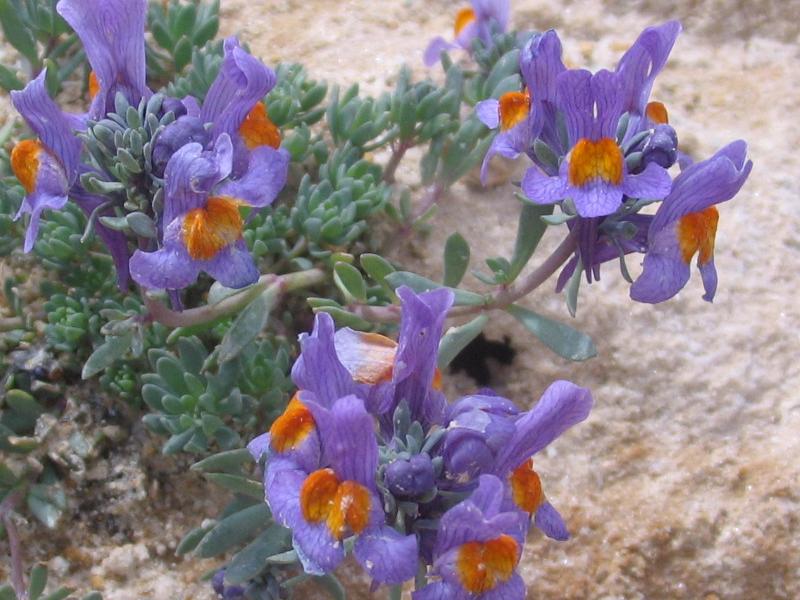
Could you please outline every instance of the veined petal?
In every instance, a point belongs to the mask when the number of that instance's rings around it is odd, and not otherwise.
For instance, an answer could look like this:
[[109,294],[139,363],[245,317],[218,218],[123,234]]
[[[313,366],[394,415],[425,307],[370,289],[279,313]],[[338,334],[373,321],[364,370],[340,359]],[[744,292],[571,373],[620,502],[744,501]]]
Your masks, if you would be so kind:
[[546,536],[559,541],[566,541],[569,537],[569,533],[561,515],[558,512],[549,502],[545,501],[537,510],[534,517],[534,523]]
[[224,57],[220,72],[208,91],[200,116],[204,122],[214,124],[212,129],[214,136],[224,133],[234,136],[254,106],[258,102],[273,88],[276,82],[275,73],[241,48],[236,37],[229,37],[224,42]]
[[246,287],[256,282],[259,277],[259,272],[242,238],[220,250],[211,260],[198,261],[200,269],[206,272],[213,278],[224,286],[233,289],[238,289]]
[[354,481],[371,491],[376,492],[376,478],[378,462],[378,450],[374,418],[365,410],[363,401],[355,396],[351,395],[338,399],[330,410],[310,402],[309,407],[313,414],[318,427],[323,454],[322,462],[332,468],[338,478],[343,481]]
[[116,92],[122,92],[131,104],[137,105],[141,98],[150,94],[146,84],[145,47],[144,33],[147,7],[146,0],[106,0],[99,2],[92,0],[60,0],[57,6],[58,13],[71,25],[82,41],[94,74],[101,88],[92,101],[90,118],[99,119],[113,108]]
[[[177,237],[173,235],[171,240],[165,239],[164,247],[151,253],[136,249],[129,263],[131,276],[136,283],[148,289],[182,289],[194,283],[200,272],[199,261],[193,260]],[[181,227],[180,221],[176,221],[172,227]]]
[[503,477],[546,446],[572,426],[585,419],[588,415],[592,405],[592,397],[588,389],[577,386],[569,381],[555,381],[548,387],[537,404],[529,411],[517,420],[516,425],[517,430],[512,440],[498,452],[495,472],[498,476]]
[[301,334],[300,339],[301,353],[292,368],[291,374],[292,380],[298,388],[312,392],[317,402],[323,406],[330,407],[341,397],[357,393],[358,387],[348,371],[338,358],[334,339],[335,329],[332,317],[328,313],[320,312],[315,317],[312,334]]
[[60,162],[68,184],[71,185],[76,179],[82,144],[73,131],[72,118],[61,111],[56,103],[50,97],[45,86],[46,68],[21,91],[11,91],[11,98],[13,105],[44,144]]
[[527,198],[536,204],[550,204],[562,200],[567,196],[569,189],[565,176],[561,173],[555,176],[549,176],[544,173],[537,166],[533,166],[526,171],[522,181],[522,188]]
[[661,204],[651,225],[650,234],[652,236],[687,214],[698,212],[711,206],[731,199],[738,193],[752,170],[752,161],[746,159],[747,147],[744,141],[738,140],[724,147],[709,159],[690,165],[674,179],[671,191]]
[[713,258],[704,264],[698,263],[698,268],[700,272],[705,292],[703,299],[709,302],[712,302],[716,292],[718,281],[717,273]]
[[465,590],[458,585],[442,581],[436,581],[428,584],[420,590],[412,592],[412,600],[469,600],[471,597]]
[[641,198],[657,200],[664,198],[669,194],[672,186],[672,179],[667,170],[654,162],[650,162],[643,172],[634,175],[627,172],[622,184],[622,191],[631,198]]
[[393,585],[398,585],[414,577],[417,571],[418,559],[418,548],[416,535],[409,535],[405,536],[385,524],[366,531],[359,536],[354,547],[354,554],[358,562],[362,565],[373,580],[378,583]]
[[217,189],[217,193],[236,198],[253,207],[263,207],[271,204],[285,185],[288,173],[288,168],[290,157],[289,153],[283,149],[276,150],[270,147],[262,146],[250,152],[248,169],[244,175],[237,179],[229,179],[221,184]]
[[683,260],[676,232],[677,224],[661,231],[654,236],[643,262],[643,271],[630,288],[630,295],[632,299],[640,302],[653,303],[663,302],[678,293],[688,282],[690,275],[689,263]]

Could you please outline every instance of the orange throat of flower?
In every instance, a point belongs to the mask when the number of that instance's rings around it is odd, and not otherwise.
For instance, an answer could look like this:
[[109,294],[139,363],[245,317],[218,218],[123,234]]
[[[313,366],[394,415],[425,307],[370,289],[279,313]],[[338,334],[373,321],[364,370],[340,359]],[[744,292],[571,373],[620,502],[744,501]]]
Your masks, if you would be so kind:
[[191,258],[197,260],[209,260],[215,257],[221,250],[234,243],[242,237],[243,221],[238,208],[239,202],[232,198],[226,197],[209,197],[206,206],[189,211],[185,216],[182,231],[183,241]]
[[533,461],[530,459],[513,471],[509,478],[511,487],[513,501],[523,510],[531,514],[535,513],[544,501],[544,497],[542,489],[540,477],[533,469]]
[[312,414],[299,398],[299,393],[295,393],[292,399],[281,416],[274,421],[270,429],[270,445],[276,451],[282,453],[297,448],[315,428],[315,422]]
[[36,186],[36,180],[40,165],[39,157],[44,148],[39,140],[23,140],[16,144],[12,150],[10,160],[12,171],[20,182],[25,190],[27,194],[32,194]]
[[368,525],[371,501],[369,491],[362,485],[353,481],[340,481],[331,468],[315,470],[305,479],[300,492],[300,505],[304,519],[310,523],[324,523],[335,540],[342,540],[349,530],[356,534],[362,532]]
[[660,124],[668,124],[669,122],[668,112],[666,106],[660,102],[653,101],[647,104],[646,109],[646,115],[653,123]]
[[582,138],[575,145],[570,156],[568,173],[569,183],[575,187],[581,187],[598,180],[611,184],[618,185],[622,182],[624,159],[622,152],[616,141],[610,138],[602,138],[596,141]]
[[91,71],[88,78],[88,90],[89,96],[92,100],[96,97],[100,90],[100,84],[96,74],[94,71]]
[[513,574],[519,559],[519,548],[515,539],[505,534],[485,542],[468,542],[459,547],[456,564],[456,570],[462,586],[469,592],[473,594],[479,594],[487,592],[495,588],[499,584],[509,580]]
[[248,149],[252,150],[261,146],[269,146],[276,149],[280,146],[281,140],[280,132],[276,125],[269,119],[265,106],[262,102],[258,102],[248,114],[239,129],[239,133],[244,141]]
[[528,88],[521,92],[508,92],[502,95],[499,99],[499,105],[498,109],[499,113],[500,128],[503,132],[512,128],[527,118],[530,112],[531,102],[531,97]]
[[461,32],[471,23],[476,22],[476,14],[472,8],[462,8],[457,12],[454,25],[454,34],[457,38]]
[[682,257],[685,263],[689,263],[695,253],[699,252],[698,264],[704,265],[713,259],[716,233],[720,214],[715,206],[711,206],[701,211],[688,214],[680,218],[677,227],[677,235]]

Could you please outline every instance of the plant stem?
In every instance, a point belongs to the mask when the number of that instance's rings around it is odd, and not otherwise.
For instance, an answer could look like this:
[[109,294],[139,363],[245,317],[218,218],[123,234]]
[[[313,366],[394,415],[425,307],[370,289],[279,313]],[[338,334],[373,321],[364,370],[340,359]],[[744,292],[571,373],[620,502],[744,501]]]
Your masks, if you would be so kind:
[[450,311],[449,316],[460,316],[473,314],[485,310],[504,309],[533,291],[550,278],[573,254],[577,245],[576,239],[569,233],[553,252],[540,266],[523,278],[518,280],[512,286],[504,286],[494,293],[485,306],[470,306],[456,307]]
[[412,224],[420,218],[433,206],[440,200],[447,188],[438,182],[429,187],[418,208],[414,211],[410,220]]
[[17,490],[5,496],[6,497],[0,505],[0,516],[7,534],[11,559],[11,575],[12,585],[18,600],[25,600],[27,597],[19,536],[13,519],[11,513],[17,505],[21,499],[22,492]]
[[[574,253],[576,246],[576,239],[569,233],[550,256],[538,267],[525,277],[518,280],[512,286],[501,286],[488,296],[484,304],[454,307],[448,312],[448,317],[465,316],[493,310],[503,310],[518,300],[529,294],[550,278]],[[395,323],[399,322],[401,315],[400,307],[395,305],[379,306],[356,305],[347,307],[349,311],[366,320],[375,323]]]
[[312,286],[325,281],[326,275],[321,269],[310,269],[303,271],[282,275],[268,274],[261,276],[255,284],[222,300],[216,304],[203,306],[179,312],[171,310],[164,303],[145,296],[144,301],[148,311],[148,318],[173,328],[186,327],[207,323],[238,312],[246,306],[254,299],[269,288],[273,288],[280,294]]
[[412,144],[406,141],[400,141],[397,146],[392,149],[392,154],[384,170],[383,177],[384,182],[391,184],[395,182],[395,177],[396,171],[403,157]]
[[402,596],[402,586],[398,585],[393,585],[395,586],[390,586],[389,590],[390,600],[401,600]]

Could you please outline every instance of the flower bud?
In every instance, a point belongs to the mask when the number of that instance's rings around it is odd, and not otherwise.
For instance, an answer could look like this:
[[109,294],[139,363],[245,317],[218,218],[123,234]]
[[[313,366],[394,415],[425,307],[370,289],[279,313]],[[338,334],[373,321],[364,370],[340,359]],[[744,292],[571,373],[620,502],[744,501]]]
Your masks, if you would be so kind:
[[668,168],[672,166],[677,159],[677,149],[678,141],[676,132],[670,125],[662,124],[656,126],[653,133],[646,141],[642,149],[642,156],[641,169],[643,170],[651,163],[655,163],[664,168]]
[[416,497],[424,494],[434,487],[434,472],[431,459],[426,453],[413,456],[410,460],[400,459],[395,461],[388,465],[385,475],[385,481],[389,490],[393,495],[401,497]]

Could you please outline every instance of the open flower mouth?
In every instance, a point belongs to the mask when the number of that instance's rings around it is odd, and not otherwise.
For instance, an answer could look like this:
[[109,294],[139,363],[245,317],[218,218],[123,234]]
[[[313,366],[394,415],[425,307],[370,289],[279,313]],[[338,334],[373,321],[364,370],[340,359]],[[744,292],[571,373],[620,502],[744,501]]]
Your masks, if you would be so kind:
[[210,197],[206,206],[189,211],[184,218],[183,229],[183,241],[191,258],[197,260],[209,260],[213,258],[222,250],[241,238],[243,229],[243,220],[239,212],[238,202],[232,198],[222,197]]
[[598,180],[618,186],[622,181],[624,160],[621,149],[612,138],[602,138],[596,141],[584,138],[575,143],[569,162],[569,183],[575,187],[582,187]]

